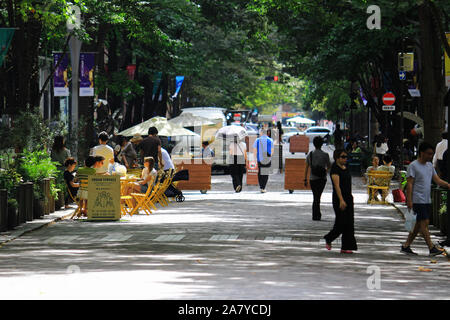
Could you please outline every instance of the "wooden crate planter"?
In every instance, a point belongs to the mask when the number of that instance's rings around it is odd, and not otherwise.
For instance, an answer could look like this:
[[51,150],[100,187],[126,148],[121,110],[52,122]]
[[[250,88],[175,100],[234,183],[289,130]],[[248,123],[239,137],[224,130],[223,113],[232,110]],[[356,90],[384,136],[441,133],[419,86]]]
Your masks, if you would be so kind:
[[305,175],[306,159],[301,159],[287,158],[285,161],[285,180],[284,189],[289,190],[290,194],[295,190],[309,190],[310,188],[309,183],[306,187],[304,184]]
[[199,190],[203,191],[207,190],[211,190],[211,164],[204,161],[200,159],[174,159],[173,161],[178,171],[183,170],[188,170],[189,174],[189,180],[185,181],[178,181],[177,188],[181,190]]
[[309,151],[309,139],[307,136],[303,135],[295,135],[290,137],[289,142],[289,152],[294,153],[300,152],[303,153],[307,154]]

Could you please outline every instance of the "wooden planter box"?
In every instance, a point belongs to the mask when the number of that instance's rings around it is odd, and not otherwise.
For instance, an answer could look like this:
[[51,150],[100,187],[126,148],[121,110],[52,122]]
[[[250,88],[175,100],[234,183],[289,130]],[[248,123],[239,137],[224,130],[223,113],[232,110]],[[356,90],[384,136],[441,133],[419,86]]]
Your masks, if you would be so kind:
[[309,181],[307,186],[304,185],[306,163],[306,159],[298,159],[290,158],[292,159],[287,158],[285,161],[285,180],[284,189],[289,190],[290,194],[295,190],[310,190]]
[[177,171],[184,170],[188,170],[189,174],[189,180],[185,181],[178,181],[177,188],[181,190],[211,190],[211,163],[204,161],[200,159],[185,159],[179,158],[177,159],[173,159],[174,164],[177,168]]
[[309,139],[307,136],[303,135],[294,135],[290,137],[289,141],[289,152],[294,153],[299,152],[307,154],[309,151]]

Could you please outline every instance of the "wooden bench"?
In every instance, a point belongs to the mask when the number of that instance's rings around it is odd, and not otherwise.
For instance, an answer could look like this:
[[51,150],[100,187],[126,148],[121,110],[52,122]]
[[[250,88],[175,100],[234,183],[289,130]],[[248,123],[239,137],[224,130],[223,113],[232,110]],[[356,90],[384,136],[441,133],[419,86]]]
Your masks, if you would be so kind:
[[[367,203],[372,204],[388,204],[386,198],[389,193],[390,185],[391,180],[393,176],[393,173],[386,171],[379,171],[375,170],[367,173],[368,178],[368,182],[367,189],[369,198]],[[382,199],[377,201],[377,194],[381,189],[382,195]]]

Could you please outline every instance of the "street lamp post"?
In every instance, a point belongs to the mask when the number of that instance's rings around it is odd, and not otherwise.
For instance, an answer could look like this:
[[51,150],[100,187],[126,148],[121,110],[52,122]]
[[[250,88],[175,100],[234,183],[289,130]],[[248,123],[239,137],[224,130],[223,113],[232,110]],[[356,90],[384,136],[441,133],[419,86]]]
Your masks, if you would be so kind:
[[73,33],[74,29],[80,28],[81,23],[80,10],[78,6],[71,6],[70,9],[72,13],[72,17],[67,20],[67,29],[69,34],[72,33],[69,43],[72,70],[71,93],[71,110],[69,116],[69,134],[73,142],[72,153],[77,159],[78,149],[78,139],[77,135],[78,123],[78,108],[79,86],[79,60],[82,41],[77,38]]

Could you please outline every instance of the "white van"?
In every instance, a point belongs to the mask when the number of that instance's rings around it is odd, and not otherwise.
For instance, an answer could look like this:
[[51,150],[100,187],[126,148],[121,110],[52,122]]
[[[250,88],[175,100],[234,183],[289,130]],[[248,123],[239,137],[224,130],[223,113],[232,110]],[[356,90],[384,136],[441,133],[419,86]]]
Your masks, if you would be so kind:
[[[217,122],[217,125],[213,125],[210,129],[206,129],[203,133],[203,139],[210,141],[214,140],[215,132],[221,127],[227,125],[225,114],[226,110],[225,108],[215,107],[193,107],[191,108],[183,108],[181,114],[186,113],[190,113],[194,115],[206,118]],[[176,137],[174,140],[178,140],[173,152],[176,155],[181,152],[183,153],[187,151],[197,157],[201,155],[201,145],[202,141],[200,136],[193,137],[180,137],[179,141]],[[209,146],[215,150],[215,158],[212,164],[222,164],[221,158],[223,158],[222,153],[222,145],[219,141],[215,141]],[[201,127],[197,128],[187,128],[201,135]],[[220,161],[216,161],[217,158]]]

